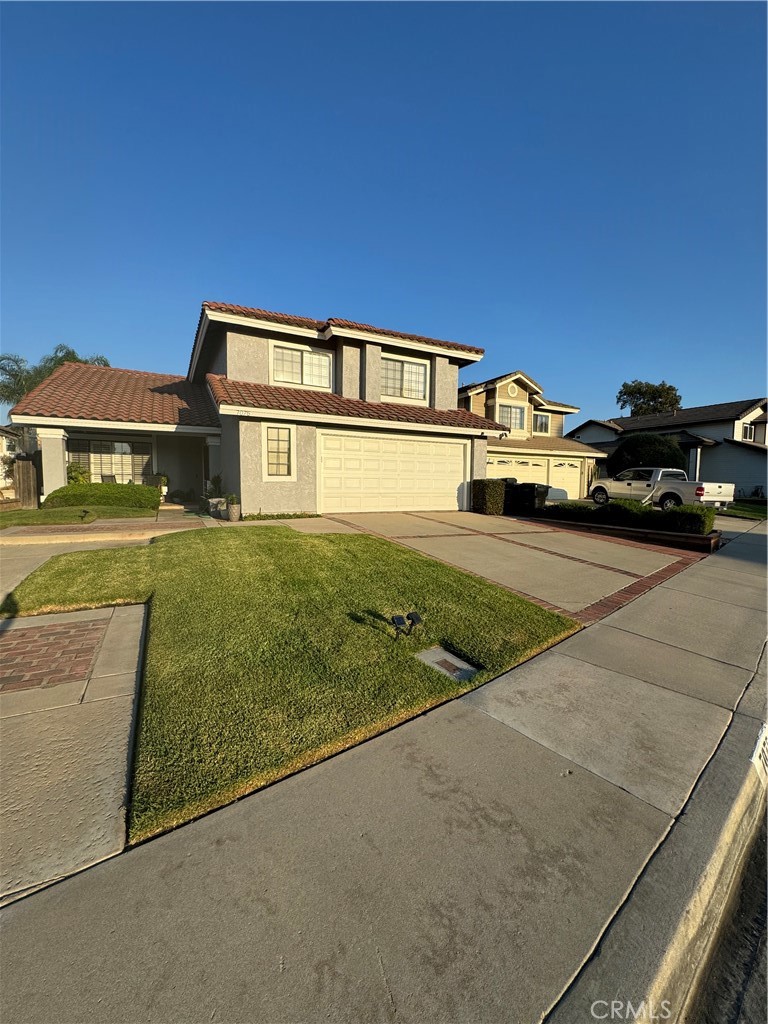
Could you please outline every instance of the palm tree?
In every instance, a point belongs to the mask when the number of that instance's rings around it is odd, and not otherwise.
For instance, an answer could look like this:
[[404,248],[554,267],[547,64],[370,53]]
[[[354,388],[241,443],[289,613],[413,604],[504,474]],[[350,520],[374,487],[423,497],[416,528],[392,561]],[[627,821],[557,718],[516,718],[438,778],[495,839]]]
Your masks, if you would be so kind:
[[16,354],[8,354],[0,355],[0,403],[13,406],[51,374],[57,368],[65,362],[77,362],[109,367],[110,363],[107,358],[101,355],[82,357],[72,348],[66,345],[61,344],[56,346],[50,354],[45,356],[36,364],[30,365],[26,359]]

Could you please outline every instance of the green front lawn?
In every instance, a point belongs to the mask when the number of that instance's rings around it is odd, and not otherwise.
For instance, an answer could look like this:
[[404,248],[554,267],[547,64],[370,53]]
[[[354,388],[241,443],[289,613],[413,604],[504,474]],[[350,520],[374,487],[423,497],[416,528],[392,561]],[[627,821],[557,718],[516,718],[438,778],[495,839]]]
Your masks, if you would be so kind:
[[[5,613],[22,614],[152,600],[137,748],[130,836],[133,842],[183,821],[358,742],[489,679],[580,628],[574,621],[543,609],[485,581],[378,538],[355,535],[301,535],[285,527],[268,526],[167,536],[148,546],[75,553],[55,557],[26,579],[2,606]],[[471,684],[459,683],[416,660],[414,652],[441,643],[482,668]],[[417,609],[425,623],[411,637],[395,639],[389,616]]]
[[18,526],[33,526],[90,523],[96,519],[149,518],[155,519],[158,513],[151,509],[99,506],[84,507],[67,507],[4,511],[0,515],[0,530]]
[[740,518],[747,518],[759,520],[767,519],[768,515],[766,509],[767,504],[766,500],[752,499],[747,500],[737,500],[732,503],[727,510],[722,511],[718,511],[718,515],[732,516]]

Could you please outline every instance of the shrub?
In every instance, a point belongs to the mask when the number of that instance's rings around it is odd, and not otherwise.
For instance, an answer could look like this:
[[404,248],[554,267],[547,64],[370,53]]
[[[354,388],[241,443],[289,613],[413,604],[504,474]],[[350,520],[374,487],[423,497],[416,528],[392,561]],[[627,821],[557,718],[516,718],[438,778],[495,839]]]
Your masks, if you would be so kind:
[[700,505],[684,505],[670,511],[660,511],[636,501],[619,499],[600,506],[566,502],[550,505],[544,509],[536,511],[535,515],[547,518],[561,519],[565,521],[592,523],[596,525],[614,526],[670,532],[706,535],[713,529],[716,509]]
[[68,464],[67,469],[67,478],[68,484],[90,484],[90,472],[82,465],[73,462]]
[[56,490],[46,497],[42,507],[51,508],[73,506],[108,506],[114,507],[159,509],[161,494],[159,488],[132,484],[98,484],[71,484]]
[[635,434],[624,439],[606,461],[606,468],[609,476],[613,477],[627,468],[636,467],[661,467],[686,469],[687,464],[685,455],[677,442],[663,435],[647,434]]
[[503,514],[504,506],[505,482],[500,479],[483,478],[472,480],[472,508],[474,512],[482,514],[499,516]]
[[676,508],[660,513],[665,525],[661,528],[669,531],[705,535],[712,531],[717,510],[711,507],[695,504],[693,505],[682,505]]

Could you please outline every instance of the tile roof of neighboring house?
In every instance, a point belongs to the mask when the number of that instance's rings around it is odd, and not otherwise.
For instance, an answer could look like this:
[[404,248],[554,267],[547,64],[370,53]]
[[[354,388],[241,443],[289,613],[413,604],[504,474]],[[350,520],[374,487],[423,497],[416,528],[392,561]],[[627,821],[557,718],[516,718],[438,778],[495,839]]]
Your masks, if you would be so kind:
[[499,382],[515,376],[524,376],[533,384],[541,390],[541,386],[528,374],[522,370],[515,370],[483,381],[465,384],[459,388],[459,392],[467,392],[473,389],[491,387]]
[[28,394],[11,410],[11,414],[61,419],[98,420],[186,426],[219,427],[218,416],[204,385],[191,383],[186,378],[149,372],[102,367],[80,363],[65,363]]
[[768,422],[768,413],[764,413],[751,421],[754,424],[759,424]]
[[321,331],[334,326],[345,329],[423,343],[454,350],[483,355],[484,349],[470,345],[387,329],[334,317],[321,320],[249,307],[207,301],[202,304],[204,309],[259,320],[269,321]]
[[529,451],[537,450],[559,452],[570,452],[587,456],[603,456],[604,452],[596,446],[591,446],[569,438],[561,437],[543,436],[520,439],[506,438],[489,442],[489,449],[501,447],[512,450]]
[[217,403],[252,408],[321,415],[431,425],[489,431],[503,431],[505,427],[490,420],[460,409],[440,410],[422,406],[410,406],[393,403],[376,403],[342,397],[335,394],[281,386],[235,381],[220,375],[208,374],[206,378]]

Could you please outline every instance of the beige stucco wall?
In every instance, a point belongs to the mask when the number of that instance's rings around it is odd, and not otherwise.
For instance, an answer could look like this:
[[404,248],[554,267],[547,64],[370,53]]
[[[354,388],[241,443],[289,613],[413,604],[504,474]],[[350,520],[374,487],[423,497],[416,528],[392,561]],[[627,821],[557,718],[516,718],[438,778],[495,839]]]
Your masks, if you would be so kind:
[[256,383],[269,383],[269,344],[268,339],[252,335],[228,332],[226,338],[226,374],[230,379]]
[[336,393],[346,398],[359,399],[363,397],[361,384],[363,360],[361,346],[353,343],[345,342],[339,344],[336,360]]
[[437,409],[457,409],[458,373],[458,364],[446,357],[433,355],[431,361],[431,385],[430,404]]
[[363,373],[361,392],[364,399],[370,402],[379,402],[381,398],[381,345],[366,343],[364,348]]
[[296,480],[264,480],[262,461],[262,432],[265,424],[258,420],[241,419],[239,423],[239,444],[241,464],[240,476],[241,482],[240,491],[243,514],[287,512],[315,512],[317,507],[317,489],[316,466],[317,461],[316,428],[308,425],[296,425],[296,450],[295,454]]

